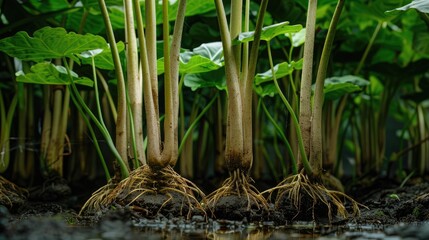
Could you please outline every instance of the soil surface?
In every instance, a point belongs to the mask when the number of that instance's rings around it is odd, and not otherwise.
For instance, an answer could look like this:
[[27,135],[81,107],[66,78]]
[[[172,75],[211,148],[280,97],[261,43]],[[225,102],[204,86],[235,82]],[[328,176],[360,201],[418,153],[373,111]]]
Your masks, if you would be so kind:
[[[240,211],[244,205],[241,198],[226,198],[220,202],[230,214],[225,214],[221,217],[231,216],[234,220],[213,220],[197,214],[188,219],[184,217],[175,217],[174,212],[161,212],[152,218],[142,218],[140,214],[126,207],[112,206],[109,210],[88,216],[79,216],[78,212],[83,203],[81,197],[74,196],[72,191],[57,183],[43,186],[54,194],[56,200],[48,200],[46,192],[36,191],[31,191],[27,202],[16,208],[10,209],[0,205],[0,240],[5,239],[140,239],[144,235],[146,239],[212,239],[219,238],[238,239],[250,237],[257,239],[280,239],[290,237],[298,237],[356,239],[382,239],[388,237],[395,237],[411,239],[429,239],[429,182],[421,179],[410,180],[403,186],[386,179],[372,179],[369,184],[361,183],[357,184],[347,191],[351,195],[359,202],[367,207],[361,207],[361,215],[347,220],[336,218],[329,224],[322,221],[316,223],[309,221],[285,220],[281,224],[282,215],[274,210],[260,221],[252,222],[256,215],[260,217],[259,213]],[[234,201],[238,204],[239,208],[234,208]],[[171,205],[176,204],[173,199]]]

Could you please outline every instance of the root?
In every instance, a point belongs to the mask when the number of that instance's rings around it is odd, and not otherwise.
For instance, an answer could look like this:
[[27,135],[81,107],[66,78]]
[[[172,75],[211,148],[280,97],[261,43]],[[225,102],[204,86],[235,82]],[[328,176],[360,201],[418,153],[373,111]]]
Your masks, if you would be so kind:
[[230,177],[225,180],[221,187],[207,196],[207,206],[213,215],[216,205],[221,198],[231,195],[235,195],[241,197],[245,197],[247,200],[247,210],[251,211],[252,204],[255,204],[258,210],[262,209],[268,211],[269,208],[268,203],[265,198],[260,195],[258,190],[250,183],[254,181],[247,175],[242,171],[238,169],[230,173]]
[[109,182],[109,183],[103,186],[93,193],[91,196],[85,203],[81,209],[78,215],[82,215],[82,213],[93,213],[101,211],[107,208],[112,202],[114,200],[108,197],[117,184],[116,184]]
[[169,166],[166,167],[156,172],[147,165],[145,165],[130,173],[129,177],[121,181],[116,188],[112,190],[108,197],[109,199],[113,199],[117,203],[124,206],[128,206],[137,211],[149,214],[150,212],[147,208],[147,206],[140,206],[139,201],[144,195],[165,195],[167,198],[161,205],[157,211],[156,214],[160,213],[177,195],[183,197],[184,201],[180,208],[181,215],[185,216],[183,209],[187,208],[186,218],[190,219],[193,213],[199,211],[205,215],[206,215],[205,211],[200,202],[197,198],[201,198],[205,201],[205,195],[195,184],[179,175]]
[[28,195],[28,191],[23,188],[19,187],[5,178],[1,176],[0,177],[0,204],[5,205],[11,208],[12,207],[16,204],[22,204],[26,200]]
[[349,213],[343,203],[346,201],[350,202],[352,209],[351,216],[358,216],[360,213],[360,206],[365,207],[364,205],[360,204],[344,193],[339,191],[329,190],[323,185],[311,182],[307,176],[301,173],[293,175],[285,179],[276,186],[261,193],[261,195],[267,193],[269,194],[268,198],[271,202],[272,195],[276,192],[275,207],[280,208],[281,200],[286,197],[290,199],[297,212],[293,219],[299,215],[301,211],[301,202],[304,197],[309,197],[312,202],[312,206],[313,220],[315,220],[315,212],[314,212],[316,204],[321,203],[327,207],[328,211],[328,218],[331,223],[333,215],[333,210],[336,210],[336,214],[344,219],[348,217]]

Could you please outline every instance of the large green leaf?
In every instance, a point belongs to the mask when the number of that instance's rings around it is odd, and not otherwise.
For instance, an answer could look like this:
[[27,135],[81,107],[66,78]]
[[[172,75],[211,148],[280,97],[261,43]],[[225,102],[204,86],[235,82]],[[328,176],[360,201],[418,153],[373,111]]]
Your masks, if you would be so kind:
[[[302,65],[303,61],[301,58],[298,62],[293,61],[290,63],[285,62],[275,65],[274,68],[275,75],[277,79],[286,76],[290,74],[295,70],[302,69]],[[271,69],[263,73],[260,73],[256,74],[255,79],[255,84],[258,85],[265,82],[272,81],[273,77]]]
[[[115,69],[114,63],[112,58],[112,54],[110,48],[106,48],[108,49],[103,49],[103,51],[99,54],[95,55],[94,58],[95,66],[98,68],[107,70],[111,70]],[[123,51],[125,47],[123,42],[118,42],[117,45],[118,51],[121,52]],[[92,65],[92,61],[89,57],[87,58],[82,58],[82,63]]]
[[349,8],[353,10],[351,12],[357,19],[364,20],[372,19],[381,22],[387,22],[392,20],[397,16],[388,15],[384,13],[387,11],[401,6],[404,0],[376,0],[378,1],[373,1],[369,4],[363,3],[360,1],[355,1],[351,2],[351,7]]
[[[32,66],[29,73],[25,74],[21,71],[16,73],[17,78],[15,79],[19,82],[36,84],[51,85],[67,85],[71,83],[68,76],[65,68],[61,66],[57,66],[48,62],[42,62],[36,64]],[[73,80],[76,84],[79,84],[92,87],[94,82],[90,79],[85,77],[79,77],[76,73],[72,72],[71,73]]]
[[194,91],[200,88],[211,88],[215,87],[220,90],[226,90],[226,80],[225,76],[224,71],[223,69],[219,69],[214,71],[202,73],[193,74],[189,74],[185,75],[184,84],[186,86],[190,88]]
[[413,0],[412,2],[408,4],[401,7],[395,8],[396,9],[386,11],[386,13],[390,13],[398,11],[405,11],[411,8],[414,9],[416,9],[421,12],[428,13],[429,13],[429,1],[427,0]]
[[[29,0],[27,4],[27,6],[39,12],[45,13],[59,10],[64,9],[71,7],[67,0]],[[32,6],[28,6],[29,3]]]
[[286,35],[290,40],[292,44],[293,47],[298,47],[304,44],[305,40],[306,30],[307,29],[303,28],[301,30],[295,33],[287,34]]
[[269,84],[254,85],[254,89],[257,94],[262,97],[269,96],[269,97],[273,97],[278,93],[277,90],[277,89],[274,83],[267,83]]
[[[192,16],[201,14],[209,12],[215,9],[214,0],[187,0],[186,5],[186,11],[185,16]],[[98,0],[83,0],[82,2],[85,8],[90,9],[90,12],[95,15],[100,13],[98,4]],[[171,21],[176,19],[178,3],[178,0],[169,0],[169,20]],[[161,24],[163,20],[162,19],[163,14],[162,11],[162,1],[156,1],[156,19],[158,24]],[[106,4],[109,8],[109,6],[116,6],[122,7],[123,5],[122,0],[106,0]],[[145,13],[144,8],[144,1],[140,1],[140,6],[142,9],[143,18]]]
[[345,75],[347,76],[335,77],[327,78],[325,81],[324,87],[324,91],[325,99],[328,100],[333,100],[337,99],[346,94],[361,91],[365,86],[369,85],[369,81],[366,80],[360,77],[351,75]]
[[[268,26],[262,28],[261,39],[261,40],[265,41],[269,41],[275,37],[282,34],[294,33],[298,32],[302,29],[302,25],[289,25],[289,22],[286,21]],[[249,42],[254,40],[254,31],[250,31],[252,32],[244,32],[239,34],[238,39],[235,39],[234,42],[236,44],[242,42]]]
[[34,32],[34,37],[30,37],[26,32],[21,31],[11,37],[5,38],[0,40],[0,51],[3,51],[13,57],[23,60],[30,60],[38,62],[49,59],[68,57],[78,61],[78,59],[75,55],[85,51],[100,48],[106,48],[108,43],[101,37],[90,34],[82,35],[71,32],[68,34],[64,28],[57,28],[45,27]]
[[[206,43],[196,48],[194,48],[192,52],[188,51],[181,53],[180,55],[179,72],[182,74],[189,74],[207,72],[212,71],[218,69],[223,66],[223,55],[222,46],[221,42],[215,42],[211,43]],[[164,59],[160,58],[157,62],[158,62],[158,74],[164,73]]]
[[[104,34],[106,30],[105,29],[104,21],[102,16],[98,9],[98,4],[96,10],[89,10],[89,14],[85,18],[85,23],[82,32],[85,33],[100,34]],[[109,15],[110,21],[114,30],[120,29],[124,29],[125,22],[124,11],[122,7],[114,6],[107,7]],[[84,8],[80,8],[79,11],[73,13],[68,15],[66,22],[66,28],[75,31],[79,31],[84,13]]]

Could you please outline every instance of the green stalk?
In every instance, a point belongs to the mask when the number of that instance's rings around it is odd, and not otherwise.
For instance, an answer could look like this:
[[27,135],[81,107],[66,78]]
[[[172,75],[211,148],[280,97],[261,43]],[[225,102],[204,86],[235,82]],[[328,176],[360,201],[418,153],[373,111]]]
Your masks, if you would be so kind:
[[358,75],[360,72],[372,47],[379,32],[383,24],[383,22],[378,22],[378,23],[373,33],[361,59],[356,69],[355,70],[354,75]]
[[172,126],[169,126],[172,143],[171,149],[172,155],[170,158],[169,164],[173,166],[176,164],[178,156],[178,134],[177,130],[178,128],[179,106],[179,94],[178,90],[179,76],[179,60],[180,48],[182,37],[185,16],[186,10],[186,0],[179,0],[177,12],[176,19],[173,31],[173,36],[171,44],[171,50],[169,55],[170,59],[170,68],[168,72],[170,76],[170,87],[171,93],[172,115],[171,120]]
[[[128,136],[130,144],[134,146],[132,149],[137,155],[134,156],[138,161],[144,164],[146,163],[143,140],[144,139],[143,132],[143,109],[142,86],[142,80],[139,71],[138,53],[134,19],[133,4],[132,0],[124,0],[125,7],[126,29],[126,34],[127,46],[126,50],[127,66],[127,77],[128,95],[125,97],[129,99],[129,103],[132,114],[128,114],[131,116],[130,121],[133,125],[133,129],[129,132],[130,136]],[[137,4],[136,8],[140,8]],[[140,18],[138,21],[142,21]]]
[[319,176],[322,171],[323,154],[322,121],[322,113],[324,98],[324,84],[327,72],[328,65],[333,43],[335,36],[337,26],[344,4],[345,0],[338,0],[338,2],[333,16],[328,30],[319,64],[316,80],[316,85],[314,94],[311,127],[311,146],[310,163],[312,167],[314,175]]
[[[158,160],[161,156],[161,148],[160,123],[158,101],[158,83],[156,63],[156,22],[154,1],[145,1],[146,30],[143,29],[143,25],[141,21],[137,21],[137,26],[140,49],[140,55],[142,67],[143,81],[144,103],[146,116],[147,134],[147,164],[150,166],[158,166]],[[139,8],[136,7],[136,19],[143,19]],[[135,0],[135,6],[138,6],[139,1]]]
[[[315,28],[317,4],[317,0],[308,0],[308,5],[306,25],[306,33],[304,47],[304,52],[302,73],[301,80],[300,96],[299,121],[302,134],[306,157],[305,158],[309,156],[310,152],[311,142],[311,117],[312,113],[311,108],[311,101],[313,65],[314,40],[315,36]],[[305,157],[301,154],[298,161],[299,161]]]
[[225,71],[227,82],[227,91],[228,95],[227,108],[227,118],[226,141],[225,159],[227,167],[231,171],[244,168],[246,171],[250,169],[250,166],[244,166],[243,157],[243,152],[244,148],[243,143],[243,113],[242,98],[240,88],[238,71],[232,46],[232,42],[230,32],[229,32],[224,8],[222,0],[215,0],[215,2],[222,43],[225,61]]
[[97,69],[96,68],[97,75],[100,80],[100,81],[105,92],[105,94],[107,98],[112,115],[113,118],[116,124],[117,116],[117,112],[116,107],[111,94],[107,83],[101,72]]
[[102,152],[96,135],[89,120],[81,106],[80,107],[79,102],[77,99],[74,95],[75,94],[71,94],[71,96],[72,100],[86,125],[90,133],[90,136],[92,140],[97,153],[99,157],[105,174],[106,180],[108,183],[111,179],[111,177],[105,160]]
[[[189,138],[185,140],[185,143],[181,142],[181,145],[184,144],[182,151],[178,153],[180,157],[180,174],[185,177],[192,178],[194,177],[193,172],[193,166],[194,162],[193,153],[193,138]],[[186,126],[185,119],[186,121],[185,110],[185,105],[183,96],[182,89],[184,83],[185,75],[187,74],[182,74],[179,84],[179,92],[180,126],[180,137],[181,141],[182,141],[186,131]],[[197,115],[197,104],[200,100],[200,96],[198,95],[193,99],[193,103],[191,112],[189,115],[189,122],[193,122]]]
[[51,86],[45,85],[43,88],[44,92],[43,97],[44,114],[43,119],[43,123],[41,137],[41,149],[40,147],[41,154],[41,158],[40,165],[41,169],[44,174],[48,171],[46,164],[46,161],[48,149],[50,141],[50,138],[52,126],[52,112],[50,106],[50,100],[52,95],[51,90]]
[[[267,43],[268,57],[273,78],[273,80],[280,97],[288,110],[295,127],[297,136],[301,159],[304,168],[307,173],[307,174],[311,175],[313,172],[306,155],[305,152],[305,147],[302,134],[301,131],[300,124],[293,109],[286,98],[282,92],[277,80],[274,69],[274,65],[273,63],[270,42],[268,41]],[[298,161],[292,164],[295,165],[293,164],[299,165]]]
[[125,163],[121,157],[119,152],[115,146],[106,126],[102,124],[92,112],[80,96],[79,92],[72,78],[71,73],[66,60],[64,59],[63,61],[65,65],[71,84],[67,86],[72,89],[71,90],[74,95],[74,102],[76,106],[80,106],[86,114],[88,114],[90,118],[95,124],[105,139],[109,148],[114,155],[120,167],[122,178],[128,177],[129,174],[128,167]]
[[[286,144],[286,148],[291,158],[293,175],[298,173],[297,162],[291,147],[284,133],[280,127],[270,113],[263,102],[264,101],[260,101],[261,104],[266,115],[275,128],[277,133],[285,144]],[[285,166],[283,162],[281,162],[283,170],[285,167]]]
[[18,94],[15,94],[9,106],[9,108],[6,115],[3,97],[0,90],[0,103],[2,123],[0,137],[0,174],[6,171],[9,165],[10,159],[10,132],[14,113],[17,105],[18,99]]
[[[231,39],[234,39],[238,37],[242,30],[242,9],[243,1],[241,0],[239,1],[231,1],[230,23],[230,35]],[[241,54],[241,50],[242,46],[241,44],[237,44],[232,46],[232,51],[235,58],[235,64],[237,65],[233,66],[238,70],[240,70]]]
[[61,86],[53,86],[51,88],[53,92],[53,107],[52,114],[51,129],[51,133],[49,137],[49,143],[46,154],[46,160],[45,158],[48,174],[52,171],[54,171],[62,177],[62,172],[57,168],[56,163],[59,157],[59,148],[60,142],[59,135],[61,118],[63,94],[63,90]]
[[[169,25],[168,12],[169,0],[163,0],[163,36],[164,60],[164,68],[165,72],[164,77],[165,112],[164,127],[164,148],[162,152],[162,156],[159,164],[163,167],[167,166],[171,161],[175,164],[176,160],[173,160],[173,153],[175,138],[174,134],[175,130],[174,126],[176,119],[174,119],[175,115],[174,105],[173,100],[173,83],[171,78],[173,73],[171,71],[170,45],[169,38],[170,34]],[[178,74],[178,70],[177,72],[174,74]]]
[[244,163],[245,166],[251,166],[253,161],[253,142],[252,115],[252,111],[253,85],[256,68],[259,52],[260,39],[261,35],[264,18],[268,3],[268,0],[262,0],[258,13],[258,15],[254,33],[254,40],[250,51],[250,55],[248,67],[248,71],[242,74],[243,78],[241,83],[245,85],[241,88],[245,91],[242,92],[243,112],[243,136]]
[[57,170],[58,168],[60,173],[63,173],[63,169],[64,161],[63,163],[64,149],[64,145],[65,147],[64,141],[66,140],[66,136],[68,117],[70,101],[70,93],[68,89],[64,88],[63,104],[62,105],[61,118],[59,124],[59,133],[58,131],[59,147],[58,154],[56,162],[57,168]]
[[[118,153],[120,157],[119,162],[123,162],[122,159],[127,159],[127,144],[126,109],[126,93],[125,82],[120,59],[112,26],[109,16],[107,8],[104,0],[98,0],[99,6],[102,14],[106,29],[108,40],[111,48],[113,61],[114,63],[117,80],[118,95],[117,106],[117,114],[118,114],[116,122],[116,148]],[[115,175],[119,175],[117,168],[114,160]],[[127,163],[125,163],[127,167]]]
[[181,154],[182,150],[185,145],[186,140],[193,131],[193,130],[198,123],[205,114],[211,107],[217,99],[219,95],[217,92],[216,94],[211,100],[204,108],[201,112],[195,119],[189,127],[183,137],[179,147],[178,149],[178,153]]
[[27,98],[29,97],[27,89],[27,85],[23,85],[23,83],[17,83],[23,86],[21,86],[23,97],[23,101],[18,108],[18,122],[17,126],[18,130],[18,134],[17,138],[18,144],[18,150],[15,155],[14,169],[14,173],[18,173],[19,178],[23,179],[27,179],[31,173],[27,169],[25,165],[26,157],[25,143],[26,139],[27,130],[33,130],[26,128],[28,118],[27,120],[28,103]]

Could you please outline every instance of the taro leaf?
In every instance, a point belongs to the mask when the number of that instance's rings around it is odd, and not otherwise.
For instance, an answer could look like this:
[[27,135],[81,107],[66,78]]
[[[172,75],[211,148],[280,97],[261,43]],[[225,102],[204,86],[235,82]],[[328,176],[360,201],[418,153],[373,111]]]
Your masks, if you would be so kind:
[[386,11],[386,13],[390,13],[398,11],[405,11],[411,8],[416,9],[421,12],[428,13],[429,13],[429,1],[427,0],[413,0],[412,2],[408,4],[401,7],[396,8],[391,10]]
[[299,32],[293,33],[289,35],[290,34],[286,34],[286,36],[290,38],[293,47],[298,47],[304,44],[305,40],[306,29],[304,28],[302,28]]
[[[88,9],[94,9],[99,10],[99,1],[97,0],[81,0],[84,7]],[[105,0],[106,7],[107,6],[123,6],[123,0]]]
[[269,96],[269,97],[273,97],[278,93],[277,90],[277,89],[274,83],[270,83],[268,84],[258,85],[254,85],[254,89],[257,94],[262,97]]
[[48,59],[67,57],[71,58],[76,61],[78,61],[78,59],[75,55],[88,50],[100,48],[105,48],[107,45],[106,41],[101,37],[90,34],[82,35],[71,32],[68,34],[64,28],[58,28],[45,27],[34,32],[34,37],[30,37],[27,33],[23,31],[19,32],[13,36],[5,38],[0,40],[0,51],[3,51],[13,57],[23,60],[30,60],[38,62]]
[[[104,34],[106,30],[105,29],[104,21],[102,16],[100,12],[99,13],[98,2],[96,10],[89,10],[89,14],[86,16],[85,21],[82,32],[85,33],[100,34]],[[125,24],[124,23],[125,18],[124,17],[124,11],[122,7],[113,6],[109,6],[108,11],[113,30],[124,29]],[[66,28],[77,32],[80,30],[82,18],[85,13],[83,8],[80,8],[79,11],[69,14],[66,20]]]
[[219,69],[214,71],[194,74],[186,74],[185,77],[184,81],[184,85],[191,88],[193,92],[194,91],[200,88],[210,88],[215,87],[220,90],[226,90],[226,80],[225,76],[224,71],[223,69]]
[[[212,43],[206,43],[196,48],[194,48],[192,52],[187,51],[180,54],[179,71],[182,74],[190,74],[206,72],[212,71],[218,69],[224,65],[223,58],[222,46],[221,42],[214,42]],[[157,61],[158,63],[158,74],[164,73],[164,64],[163,57]]]
[[413,41],[413,50],[417,53],[422,54],[429,55],[429,33],[425,32],[416,32]]
[[[303,60],[301,58],[298,62],[293,61],[290,63],[285,62],[275,65],[274,68],[275,75],[277,79],[281,78],[290,74],[295,70],[300,69],[302,69],[302,64]],[[273,77],[271,69],[263,73],[260,73],[256,74],[255,79],[255,84],[258,85],[265,82],[273,80]]]
[[[30,83],[36,84],[55,85],[66,85],[71,84],[65,68],[61,66],[56,66],[48,62],[42,62],[36,64],[32,66],[29,73],[25,74],[21,71],[16,73],[17,78],[17,82]],[[78,77],[77,73],[72,72],[71,73],[73,80],[76,84],[79,84],[92,87],[94,82],[88,78],[84,77]]]
[[[97,68],[107,70],[114,70],[115,68],[114,63],[112,58],[112,54],[110,48],[106,49],[103,49],[103,51],[94,57],[95,65]],[[125,47],[123,42],[118,42],[117,45],[118,51],[121,52],[123,51]],[[92,65],[92,61],[90,57],[88,58],[82,58],[82,63]]]
[[58,11],[56,10],[66,9],[71,7],[69,3],[67,1],[49,0],[42,0],[44,1],[38,0],[30,0],[28,1],[31,6],[31,8],[33,8],[39,12],[45,13],[47,12]]
[[[289,22],[283,22],[268,26],[262,28],[261,39],[261,40],[268,41],[277,36],[282,34],[293,33],[299,32],[302,28],[302,25],[289,25]],[[254,31],[250,31],[252,32],[244,32],[240,34],[239,33],[238,39],[234,39],[234,44],[253,41],[254,39]]]
[[370,19],[375,20],[381,22],[387,22],[392,20],[397,16],[393,16],[385,14],[386,11],[392,9],[399,7],[403,1],[393,0],[376,0],[378,1],[373,1],[369,4],[363,3],[359,1],[352,1],[350,9],[353,9],[351,14],[355,15],[359,19]]
[[346,76],[326,78],[324,85],[324,89],[325,99],[328,100],[333,100],[337,99],[346,94],[361,91],[363,87],[369,85],[369,81],[366,80],[360,77],[351,75],[344,75]]

